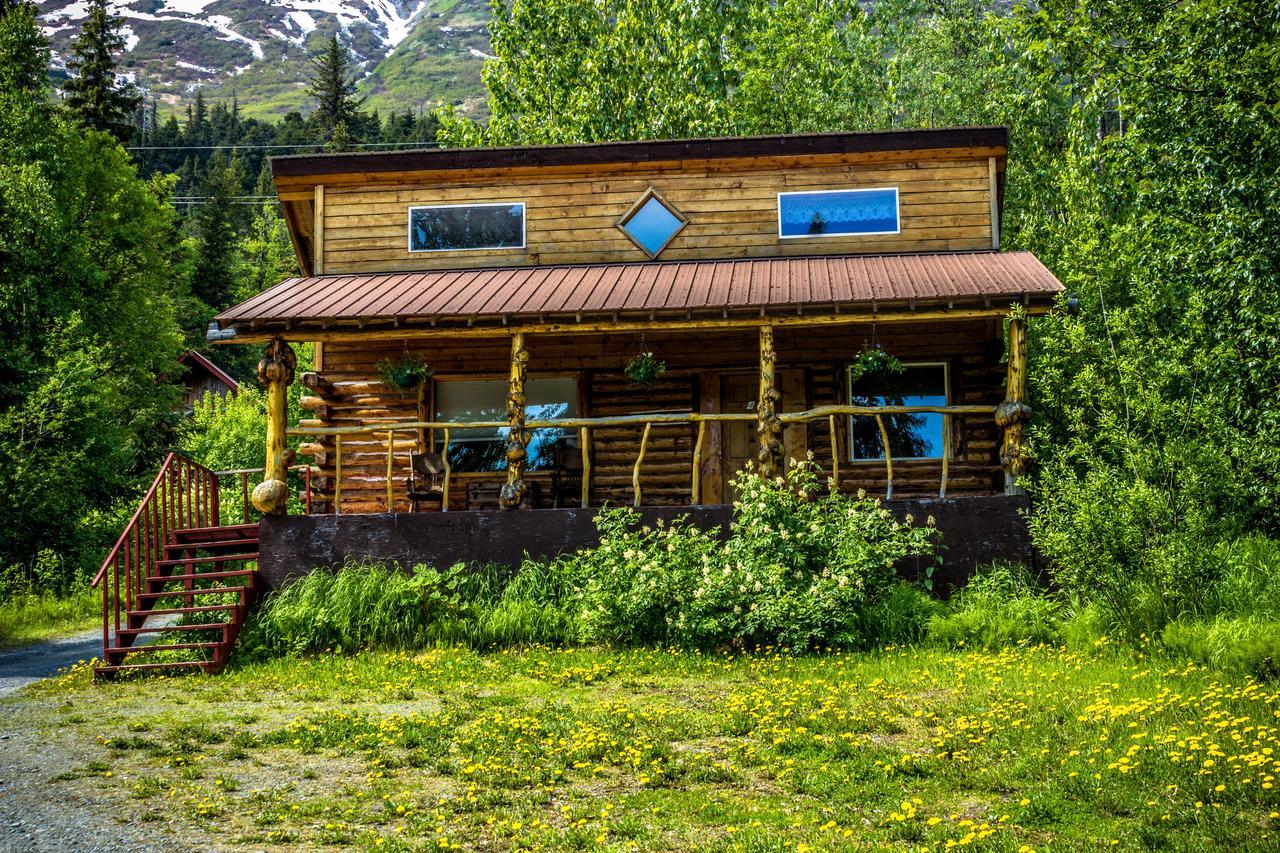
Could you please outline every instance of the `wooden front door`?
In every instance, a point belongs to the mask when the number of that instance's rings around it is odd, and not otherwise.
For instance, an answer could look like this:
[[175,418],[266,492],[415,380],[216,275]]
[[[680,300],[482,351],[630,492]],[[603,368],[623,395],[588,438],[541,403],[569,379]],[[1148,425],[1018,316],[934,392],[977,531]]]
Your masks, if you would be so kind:
[[[736,474],[757,458],[757,431],[755,421],[732,421],[722,423],[721,458],[721,471],[724,484],[722,494],[726,502],[732,502],[737,496],[737,491],[729,484]],[[721,377],[721,411],[725,413],[755,413],[760,378],[754,374],[734,374]]]

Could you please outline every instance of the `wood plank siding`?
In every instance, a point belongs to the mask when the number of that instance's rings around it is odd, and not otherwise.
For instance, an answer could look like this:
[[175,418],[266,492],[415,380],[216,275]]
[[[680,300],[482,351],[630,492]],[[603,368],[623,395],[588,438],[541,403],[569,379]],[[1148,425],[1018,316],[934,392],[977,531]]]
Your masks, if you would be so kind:
[[[988,157],[907,159],[900,162],[852,162],[854,155],[841,158],[775,158],[765,157],[732,161],[732,165],[703,162],[637,167],[616,164],[518,177],[450,172],[432,177],[404,174],[396,183],[331,183],[307,205],[318,220],[301,235],[315,240],[317,270],[328,274],[576,263],[606,263],[645,260],[647,256],[614,225],[648,189],[654,189],[690,220],[688,225],[661,254],[663,260],[770,257],[829,254],[991,250],[994,187]],[[869,188],[896,187],[900,193],[900,234],[786,239],[778,237],[777,193],[794,191]],[[526,204],[526,245],[523,249],[408,252],[408,208],[415,205],[520,202]]]
[[[759,338],[753,329],[706,332],[617,333],[572,336],[528,335],[529,377],[576,376],[583,416],[600,416],[659,411],[717,411],[723,376],[756,373]],[[997,319],[925,323],[777,330],[778,377],[785,411],[846,402],[845,367],[865,346],[877,343],[906,362],[945,362],[949,368],[952,404],[996,405],[1002,398],[1001,327]],[[313,414],[307,425],[344,426],[418,419],[416,398],[390,392],[377,381],[376,361],[410,352],[420,355],[437,371],[437,378],[506,378],[511,344],[505,337],[447,340],[326,342],[318,372],[333,387],[306,401]],[[960,417],[952,435],[949,496],[998,494],[1004,488],[998,456],[999,434],[990,416]],[[654,426],[640,476],[645,505],[689,504],[695,426]],[[640,427],[593,430],[591,497],[593,505],[630,503],[633,495],[632,474],[641,435]],[[385,512],[386,437],[348,436],[343,441],[343,512]],[[894,496],[936,496],[942,467],[938,461],[896,461]],[[831,438],[825,421],[788,428],[783,438],[790,456],[812,450],[819,465],[831,470]],[[840,461],[841,489],[884,493],[884,462],[847,460]],[[637,388],[621,374],[627,361],[640,351],[652,351],[669,366],[667,372],[653,388]],[[719,481],[720,427],[712,425],[703,451],[704,496],[707,503],[724,500]],[[393,459],[395,510],[408,510],[405,488],[410,453],[419,443],[416,435],[397,434]],[[334,465],[332,438],[318,443],[317,511],[331,511]],[[451,509],[466,509],[468,481],[501,482],[505,474],[459,474],[451,484]],[[526,479],[542,483],[542,505],[548,505],[547,474],[533,471]],[[837,442],[847,455],[846,421],[840,419]]]

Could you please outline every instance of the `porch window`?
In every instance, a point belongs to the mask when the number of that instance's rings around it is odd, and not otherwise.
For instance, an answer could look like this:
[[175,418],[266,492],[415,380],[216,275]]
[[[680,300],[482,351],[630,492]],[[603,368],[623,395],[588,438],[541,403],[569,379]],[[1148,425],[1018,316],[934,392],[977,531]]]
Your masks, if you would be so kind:
[[[491,380],[438,380],[435,387],[435,420],[442,422],[506,421],[507,381]],[[506,470],[506,440],[510,429],[503,427],[494,429],[450,430],[449,463],[454,472],[497,472]],[[525,380],[526,419],[555,419],[576,417],[578,413],[578,396],[577,379],[570,377]],[[527,448],[528,458],[527,471],[548,470],[555,466],[557,443],[576,441],[574,430],[546,428],[532,430]],[[436,429],[436,452],[443,449],[443,434]]]
[[778,193],[779,236],[784,239],[900,233],[898,188],[884,188]]
[[521,248],[525,247],[525,204],[518,202],[409,207],[409,252],[419,252],[486,249]]
[[[848,374],[849,405],[862,406],[946,406],[950,395],[946,363],[918,363],[905,365],[900,374],[853,377],[852,372]],[[882,415],[894,459],[940,459],[946,451],[943,436],[943,415],[934,413]],[[884,451],[881,433],[874,417],[853,415],[850,419],[851,459],[855,461],[884,459]]]

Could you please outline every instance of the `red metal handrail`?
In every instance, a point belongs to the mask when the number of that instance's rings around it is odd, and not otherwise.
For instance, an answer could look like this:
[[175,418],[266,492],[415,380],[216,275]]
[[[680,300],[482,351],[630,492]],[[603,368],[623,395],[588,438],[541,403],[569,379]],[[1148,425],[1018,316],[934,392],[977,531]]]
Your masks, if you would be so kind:
[[163,558],[164,547],[175,529],[219,526],[218,479],[215,471],[175,453],[170,453],[165,459],[156,477],[92,582],[93,587],[101,586],[103,594],[103,636],[104,650],[110,647],[110,636],[112,625],[118,635],[123,614],[133,607],[137,595],[145,591],[145,580],[154,573],[156,562]]

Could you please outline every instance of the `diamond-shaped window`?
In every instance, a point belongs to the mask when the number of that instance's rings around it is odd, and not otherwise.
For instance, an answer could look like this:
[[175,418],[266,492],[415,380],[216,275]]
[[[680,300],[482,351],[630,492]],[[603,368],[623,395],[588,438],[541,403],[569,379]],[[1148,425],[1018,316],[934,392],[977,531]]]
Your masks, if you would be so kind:
[[651,188],[640,199],[616,224],[631,240],[651,258],[656,258],[687,224],[688,220]]

